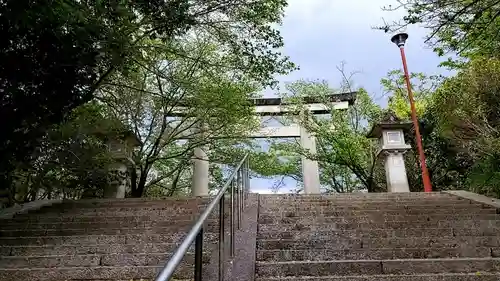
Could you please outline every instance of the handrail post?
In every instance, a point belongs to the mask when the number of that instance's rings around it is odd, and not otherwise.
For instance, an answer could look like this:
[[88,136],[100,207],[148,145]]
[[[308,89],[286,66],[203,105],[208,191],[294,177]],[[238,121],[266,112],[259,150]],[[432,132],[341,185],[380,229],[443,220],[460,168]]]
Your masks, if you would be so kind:
[[242,172],[242,180],[240,188],[241,191],[240,196],[241,205],[240,206],[241,210],[240,211],[241,216],[240,218],[241,224],[243,220],[242,218],[244,210],[245,205],[244,194],[244,183],[243,170]]
[[244,181],[244,172],[245,171],[241,170],[241,180],[239,189],[240,189],[239,199],[240,201],[240,219],[239,217],[240,223],[241,228],[242,226],[243,221],[242,216],[243,218],[244,202],[243,197],[244,191],[243,187]]
[[241,228],[241,205],[240,194],[241,194],[240,190],[241,170],[238,170],[236,180],[235,194],[236,198],[235,197],[236,202],[236,206],[237,212],[236,210],[237,224],[237,229],[240,230]]
[[245,199],[249,198],[248,197],[249,188],[250,182],[250,167],[248,158],[247,158],[244,164],[245,176],[245,193],[244,191]]
[[203,253],[203,228],[201,228],[197,236],[196,235],[195,248],[195,263],[194,268],[195,266],[194,279],[196,281],[202,281],[202,277]]
[[[171,279],[180,264],[193,243],[195,243],[195,248],[194,281],[202,281],[203,245],[203,235],[204,227],[209,217],[216,209],[217,204],[219,204],[219,273],[219,281],[224,281],[225,276],[225,197],[230,187],[231,194],[231,208],[230,212],[231,220],[231,237],[232,255],[234,258],[235,252],[235,219],[239,219],[238,226],[241,227],[241,218],[244,207],[244,203],[247,197],[249,184],[248,163],[248,153],[239,163],[223,186],[218,192],[216,196],[208,205],[194,224],[175,252],[158,274],[154,280],[157,281],[167,281]],[[234,200],[238,200],[238,206],[237,215],[235,212],[235,204]],[[242,197],[240,200],[234,196]],[[238,176],[238,182],[235,181]]]
[[225,207],[224,196],[223,194],[219,202],[220,206],[219,207],[219,281],[223,281],[224,279],[224,237],[225,233],[224,228],[224,211]]
[[230,189],[231,197],[230,209],[231,207],[230,214],[230,242],[230,249],[231,257],[235,256],[235,205],[235,188],[236,182],[233,178]]

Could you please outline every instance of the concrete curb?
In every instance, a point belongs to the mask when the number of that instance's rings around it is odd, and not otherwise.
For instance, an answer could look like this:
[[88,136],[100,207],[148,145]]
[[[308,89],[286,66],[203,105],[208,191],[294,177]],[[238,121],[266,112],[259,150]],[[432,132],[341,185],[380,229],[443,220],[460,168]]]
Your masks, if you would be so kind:
[[[224,242],[225,246],[224,255],[225,259],[224,266],[224,280],[239,281],[254,281],[255,266],[257,226],[258,208],[258,194],[248,194],[248,197],[245,201],[244,214],[243,212],[241,230],[236,229],[235,244],[235,254],[234,258],[230,258],[230,241],[229,226],[226,222],[226,233]],[[214,281],[218,281],[219,262],[218,261],[218,241],[213,246],[210,262],[203,270],[203,280]]]
[[15,216],[13,215],[21,214],[25,214],[31,211],[38,210],[43,207],[48,206],[50,206],[54,204],[62,203],[64,201],[61,199],[55,199],[53,200],[39,200],[19,205],[2,210],[0,210],[0,219],[11,219]]
[[500,209],[500,199],[497,199],[478,194],[463,190],[452,190],[448,191],[444,191],[442,192],[446,193],[466,199],[491,206],[495,208]]
[[236,255],[234,260],[232,266],[226,276],[225,280],[238,281],[251,281],[255,280],[256,248],[258,222],[259,194],[249,194],[247,201],[247,207],[245,208],[245,212],[243,216],[243,222],[241,230],[237,232],[236,241]]

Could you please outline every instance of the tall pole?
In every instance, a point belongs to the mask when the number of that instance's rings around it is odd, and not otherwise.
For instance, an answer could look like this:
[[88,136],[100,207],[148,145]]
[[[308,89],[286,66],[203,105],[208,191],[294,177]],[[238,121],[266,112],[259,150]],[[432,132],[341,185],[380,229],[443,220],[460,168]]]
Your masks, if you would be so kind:
[[395,43],[399,47],[404,71],[408,95],[411,108],[411,115],[413,123],[415,130],[415,135],[418,153],[419,153],[420,164],[421,166],[423,183],[425,192],[432,192],[432,187],[428,171],[426,164],[426,159],[422,143],[416,111],[409,74],[408,71],[405,53],[404,48],[405,42],[408,37],[407,33],[401,33],[392,37],[391,41]]

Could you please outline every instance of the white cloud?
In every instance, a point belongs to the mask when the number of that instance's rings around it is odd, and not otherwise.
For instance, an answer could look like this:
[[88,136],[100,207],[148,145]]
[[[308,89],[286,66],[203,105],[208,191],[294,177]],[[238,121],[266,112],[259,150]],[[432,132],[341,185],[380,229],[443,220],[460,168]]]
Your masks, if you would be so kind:
[[[405,14],[404,10],[389,12],[383,11],[380,7],[397,4],[396,0],[289,0],[281,30],[285,43],[284,51],[295,62],[301,66],[301,70],[286,77],[281,77],[280,81],[291,81],[302,78],[329,80],[333,86],[339,85],[339,75],[335,68],[343,61],[347,62],[347,70],[361,72],[356,78],[357,84],[378,92],[380,88],[379,81],[390,70],[402,67],[397,48],[390,40],[391,35],[372,28],[383,24],[383,18],[387,21],[397,20]],[[407,53],[411,71],[434,73],[439,60],[433,52],[427,49],[423,39],[427,31],[422,28],[413,26],[408,29],[410,36],[407,47]]]
[[352,29],[365,28],[383,23],[382,18],[389,20],[395,20],[403,15],[405,11],[387,12],[382,10],[382,6],[394,5],[398,3],[394,0],[352,0],[348,1],[330,0],[289,0],[289,5],[285,12],[285,24],[292,24],[301,30],[306,30],[317,31],[327,29]]
[[[339,85],[340,76],[335,67],[345,60],[347,71],[361,71],[354,79],[355,84],[366,88],[368,92],[377,97],[382,94],[380,80],[390,70],[402,68],[398,49],[390,40],[391,35],[371,28],[383,24],[383,18],[388,21],[397,20],[404,15],[405,11],[388,12],[382,11],[381,6],[397,5],[396,0],[289,0],[289,5],[286,10],[283,25],[280,29],[285,41],[284,53],[290,56],[302,69],[284,77],[279,77],[279,81],[286,82],[302,79],[327,79],[333,87]],[[410,35],[406,50],[410,72],[424,72],[430,74],[441,73],[437,67],[441,60],[430,50],[426,48],[422,38],[427,33],[423,28],[412,27],[407,30]],[[253,186],[258,186],[255,192],[270,192],[266,186],[271,186],[273,181],[269,180],[264,180]],[[286,187],[282,192],[294,187],[295,183],[287,182]],[[267,97],[274,94],[265,93]]]

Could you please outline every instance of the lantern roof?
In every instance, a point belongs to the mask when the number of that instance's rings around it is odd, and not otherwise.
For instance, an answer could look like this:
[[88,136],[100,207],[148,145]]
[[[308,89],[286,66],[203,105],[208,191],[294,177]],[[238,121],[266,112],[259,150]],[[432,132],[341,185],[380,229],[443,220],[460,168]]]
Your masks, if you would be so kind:
[[412,122],[404,121],[397,117],[395,113],[391,109],[385,113],[380,122],[374,124],[371,129],[367,136],[369,138],[380,138],[384,130],[390,130],[401,129],[404,131],[408,130],[412,128]]

